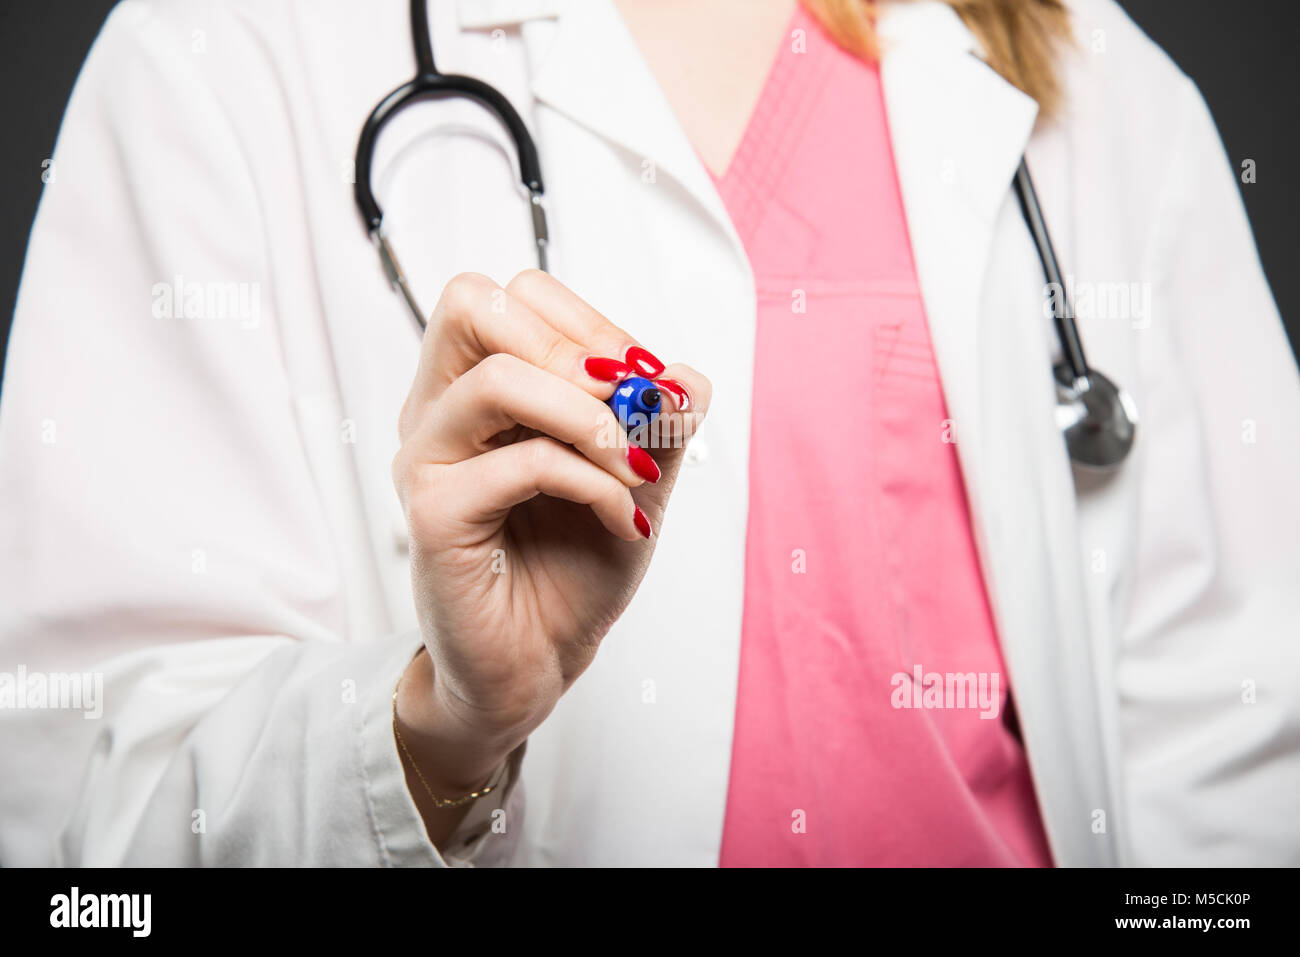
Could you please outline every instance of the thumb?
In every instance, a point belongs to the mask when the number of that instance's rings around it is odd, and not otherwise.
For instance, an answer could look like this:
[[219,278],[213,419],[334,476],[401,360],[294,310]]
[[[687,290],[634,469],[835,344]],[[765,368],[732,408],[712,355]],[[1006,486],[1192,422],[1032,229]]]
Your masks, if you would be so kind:
[[705,420],[711,400],[712,385],[706,377],[689,366],[679,363],[668,366],[654,381],[660,388],[664,403],[663,410],[647,428],[634,430],[629,439],[649,453],[661,470],[659,482],[645,484],[637,488],[635,497],[638,504],[649,516],[656,529],[686,454],[690,440]]

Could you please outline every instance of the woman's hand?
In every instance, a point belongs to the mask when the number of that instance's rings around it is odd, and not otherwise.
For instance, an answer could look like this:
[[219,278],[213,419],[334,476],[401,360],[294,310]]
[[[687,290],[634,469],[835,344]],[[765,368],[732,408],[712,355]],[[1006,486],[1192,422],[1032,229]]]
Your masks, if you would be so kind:
[[[400,418],[401,448],[393,463],[394,481],[409,522],[414,597],[428,653],[409,667],[398,700],[399,723],[429,783],[459,794],[475,788],[549,714],[561,695],[590,664],[602,639],[628,605],[648,566],[658,528],[688,440],[707,411],[712,386],[702,375],[683,365],[662,369],[638,344],[551,276],[530,269],[502,288],[484,276],[459,275],[446,286],[425,334],[419,368]],[[622,374],[659,377],[664,403],[650,450],[631,447],[606,402]]]

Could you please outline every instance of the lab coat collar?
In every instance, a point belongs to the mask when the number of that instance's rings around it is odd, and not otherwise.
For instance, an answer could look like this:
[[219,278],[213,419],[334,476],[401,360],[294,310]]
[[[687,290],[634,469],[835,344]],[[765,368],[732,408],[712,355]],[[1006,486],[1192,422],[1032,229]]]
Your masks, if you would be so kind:
[[[989,222],[1009,187],[1011,176],[1035,120],[1036,104],[979,61],[977,40],[946,2],[892,0],[881,4],[878,29],[882,47],[882,75],[907,78],[885,90],[892,129],[900,116],[894,143],[899,170],[946,188],[951,197],[972,207],[981,222]],[[642,170],[674,178],[739,248],[740,242],[711,176],[687,137],[612,0],[459,0],[461,25],[494,26],[556,16],[556,30],[531,83],[534,97],[630,153]],[[935,162],[951,160],[953,179],[945,184],[946,169]],[[891,69],[894,60],[924,69]]]
[[[567,5],[559,15],[556,33],[531,83],[534,97],[627,151],[643,175],[672,177],[728,236],[743,256],[743,248],[712,179],[686,135],[612,0],[582,0]],[[545,5],[543,0],[535,0],[539,12]]]
[[883,54],[896,52],[902,48],[923,49],[956,53],[981,53],[980,43],[949,4],[928,0],[883,0],[878,6],[878,17],[876,35]]
[[532,19],[557,17],[567,4],[568,0],[457,0],[457,19],[461,29],[491,29],[517,25]]

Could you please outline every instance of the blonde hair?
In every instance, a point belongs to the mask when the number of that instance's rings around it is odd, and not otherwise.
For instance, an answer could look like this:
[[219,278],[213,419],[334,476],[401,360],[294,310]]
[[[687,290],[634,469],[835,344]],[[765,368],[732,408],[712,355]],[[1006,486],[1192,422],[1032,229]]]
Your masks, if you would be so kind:
[[[1060,87],[1055,65],[1056,46],[1070,36],[1069,12],[1063,0],[945,0],[959,15],[983,46],[989,65],[1009,82],[1035,99],[1044,115],[1051,115],[1060,104]],[[878,54],[875,35],[875,3],[871,0],[801,0],[804,6],[846,50],[866,59],[875,59]]]

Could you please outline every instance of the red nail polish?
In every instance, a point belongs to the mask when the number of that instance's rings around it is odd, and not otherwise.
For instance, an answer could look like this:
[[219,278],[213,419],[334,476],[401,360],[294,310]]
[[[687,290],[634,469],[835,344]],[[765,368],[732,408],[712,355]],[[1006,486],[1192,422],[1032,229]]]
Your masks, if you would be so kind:
[[614,359],[593,356],[586,359],[584,365],[586,373],[597,380],[609,382],[618,382],[632,374],[635,370],[629,365]]
[[644,538],[650,539],[652,532],[651,527],[648,519],[640,508],[636,507],[634,513],[634,523],[637,530]]
[[657,482],[661,476],[661,470],[651,455],[638,445],[628,445],[628,462],[633,471],[640,477],[651,483]]
[[680,411],[685,412],[691,407],[691,399],[685,387],[675,380],[669,379],[657,379],[654,384],[660,389],[672,395]]
[[640,347],[634,346],[627,351],[625,358],[626,363],[631,366],[641,375],[652,379],[662,373],[665,369],[665,365],[648,351]]

